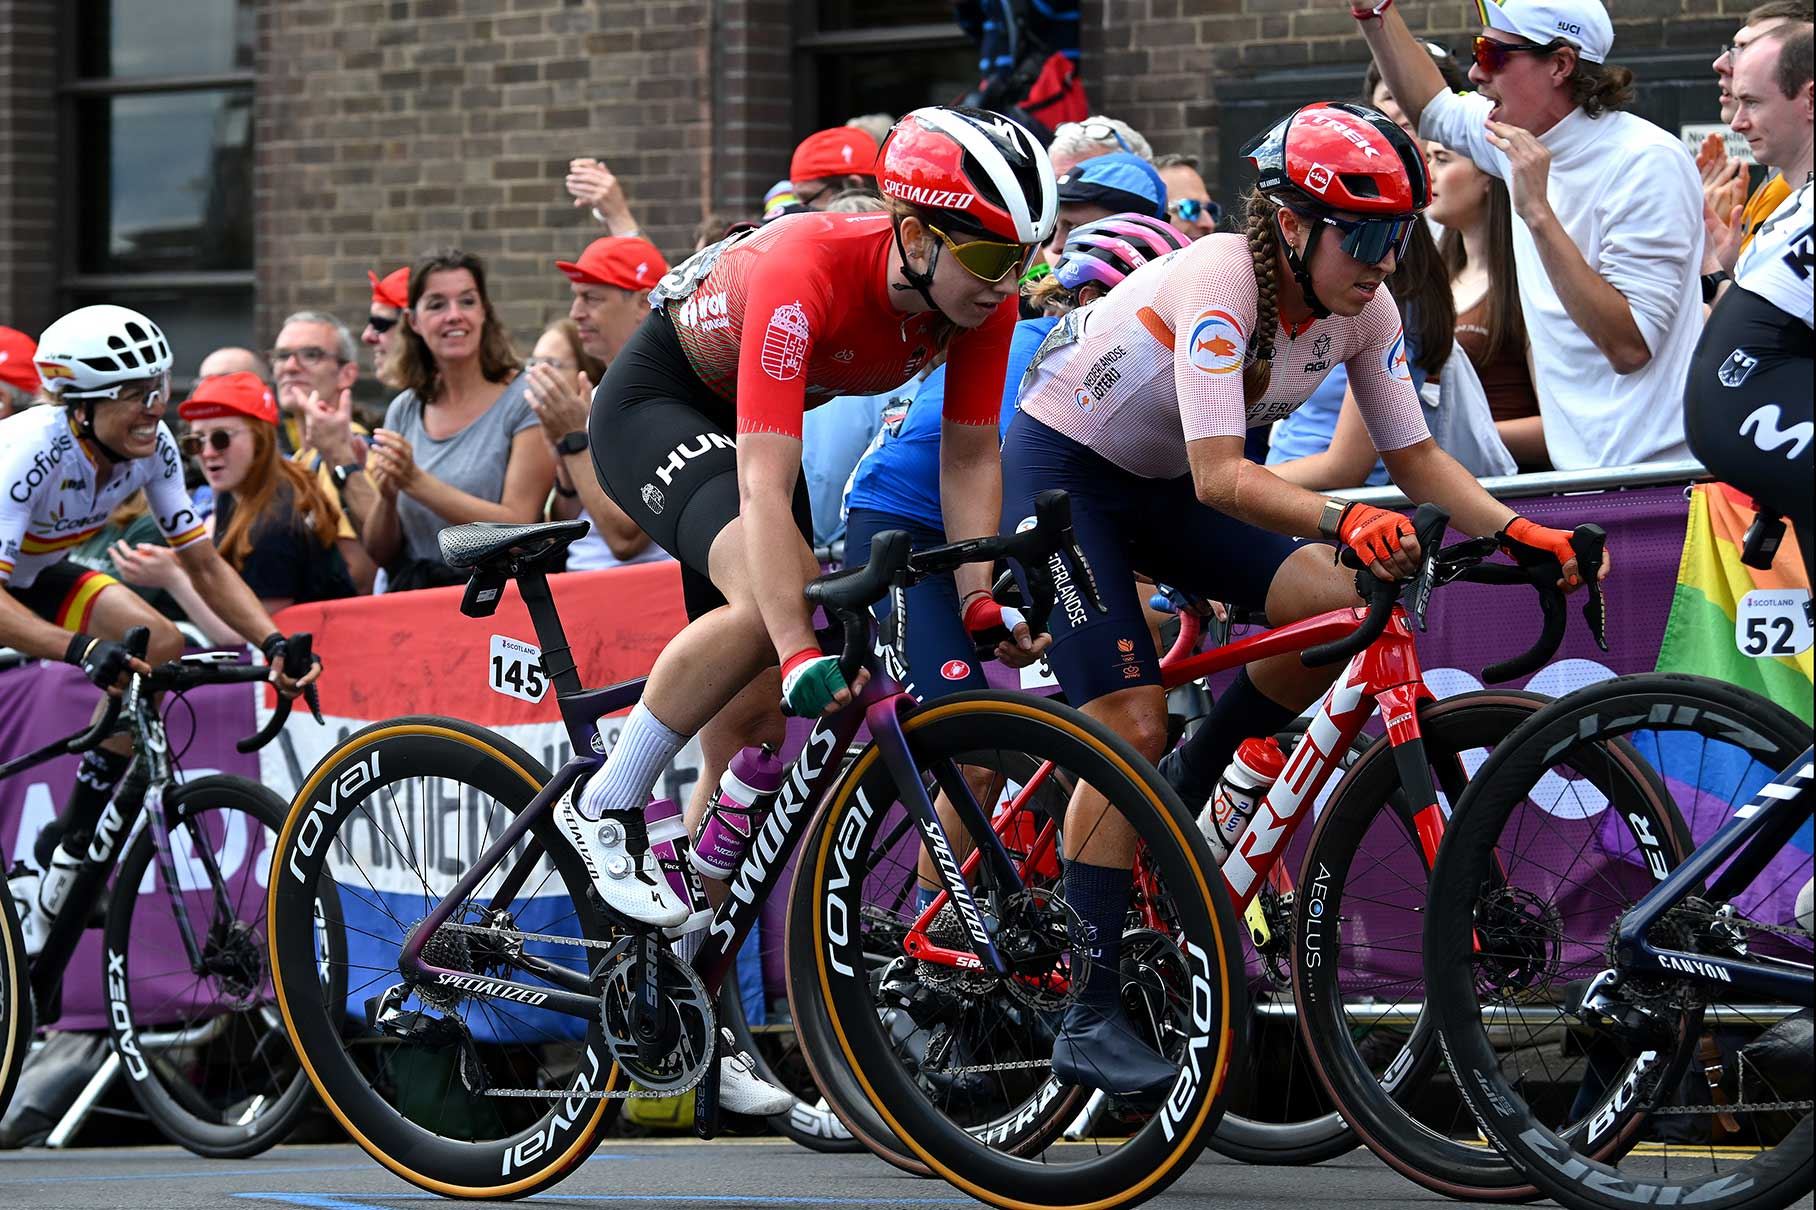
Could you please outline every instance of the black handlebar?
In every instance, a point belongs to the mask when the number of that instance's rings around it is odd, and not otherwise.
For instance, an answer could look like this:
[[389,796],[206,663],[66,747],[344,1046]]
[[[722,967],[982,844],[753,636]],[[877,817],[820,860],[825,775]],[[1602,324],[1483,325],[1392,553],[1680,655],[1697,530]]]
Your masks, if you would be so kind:
[[807,601],[823,608],[842,630],[840,667],[848,684],[854,680],[870,652],[870,607],[889,593],[895,596],[889,640],[899,664],[901,638],[905,636],[905,590],[931,576],[951,572],[963,564],[1013,559],[1029,571],[1030,588],[1036,599],[1030,603],[1030,629],[1039,634],[1053,602],[1048,577],[1033,574],[1043,561],[1053,558],[1081,592],[1101,613],[1104,609],[1092,572],[1076,541],[1067,493],[1048,489],[1034,499],[1034,514],[1012,533],[977,537],[913,552],[907,532],[889,529],[873,536],[869,561],[863,566],[821,576],[805,586]]
[[[88,729],[66,741],[64,751],[70,754],[87,753],[115,732],[125,696],[109,694],[102,714]],[[131,627],[125,634],[121,643],[135,660],[143,660],[149,645],[149,627]]]
[[[282,653],[284,674],[292,679],[299,678],[307,673],[312,665],[312,634],[305,632],[289,636],[284,645]],[[271,717],[264,728],[254,735],[237,741],[236,748],[240,753],[250,753],[270,742],[286,723],[292,709],[293,697],[280,693]],[[322,721],[317,698],[312,685],[305,692],[307,701],[317,722]]]

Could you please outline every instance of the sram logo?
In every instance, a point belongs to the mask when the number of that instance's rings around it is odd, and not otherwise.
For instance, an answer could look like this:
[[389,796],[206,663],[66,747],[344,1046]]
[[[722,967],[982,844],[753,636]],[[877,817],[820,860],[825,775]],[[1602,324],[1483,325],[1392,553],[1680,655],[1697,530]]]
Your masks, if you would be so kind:
[[309,813],[298,827],[288,868],[299,883],[307,883],[307,879],[299,864],[299,856],[313,857],[324,835],[327,822],[338,817],[342,799],[353,795],[368,784],[376,782],[380,775],[380,757],[383,749],[374,748],[370,755],[346,767],[330,782],[328,795],[311,803]]

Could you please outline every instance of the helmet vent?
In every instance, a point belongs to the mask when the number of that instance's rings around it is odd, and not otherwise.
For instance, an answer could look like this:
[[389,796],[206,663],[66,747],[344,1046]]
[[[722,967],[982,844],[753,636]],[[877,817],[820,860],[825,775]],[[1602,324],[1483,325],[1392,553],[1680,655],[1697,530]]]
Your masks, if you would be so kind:
[[79,359],[85,365],[100,372],[118,372],[123,368],[113,357],[92,357]]
[[1377,183],[1373,175],[1364,173],[1341,173],[1339,177],[1351,196],[1377,198],[1382,196]]

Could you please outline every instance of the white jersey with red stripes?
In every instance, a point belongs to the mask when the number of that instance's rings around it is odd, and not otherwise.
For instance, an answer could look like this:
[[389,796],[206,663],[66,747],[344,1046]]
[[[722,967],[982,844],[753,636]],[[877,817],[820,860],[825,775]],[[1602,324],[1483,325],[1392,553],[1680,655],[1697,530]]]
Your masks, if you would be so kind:
[[1046,340],[1021,382],[1018,405],[1033,417],[1135,475],[1171,479],[1188,473],[1186,442],[1204,438],[1243,435],[1247,429],[1276,422],[1304,403],[1336,364],[1345,364],[1363,417],[1377,450],[1402,449],[1430,436],[1411,379],[1397,306],[1384,285],[1355,317],[1330,316],[1291,331],[1277,327],[1270,389],[1257,401],[1245,404],[1242,374],[1256,320],[1257,294],[1251,256],[1245,236],[1217,233],[1139,268],[1107,296],[1068,315]]
[[205,528],[186,489],[176,440],[160,421],[155,454],[114,466],[105,481],[100,481],[94,456],[75,430],[66,407],[41,403],[0,421],[0,586],[29,588],[41,570],[61,560],[67,551],[100,530],[113,510],[141,487],[146,491],[151,513],[171,548],[179,549],[205,537]]

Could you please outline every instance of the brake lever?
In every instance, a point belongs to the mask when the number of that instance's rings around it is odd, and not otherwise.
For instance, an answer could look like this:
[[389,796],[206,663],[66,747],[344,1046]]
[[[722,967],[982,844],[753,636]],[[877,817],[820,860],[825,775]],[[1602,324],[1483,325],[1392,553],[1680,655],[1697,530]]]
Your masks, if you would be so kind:
[[1599,579],[1599,574],[1605,558],[1606,532],[1600,525],[1584,524],[1576,527],[1572,535],[1571,544],[1577,555],[1578,571],[1583,580],[1587,595],[1583,607],[1583,616],[1600,651],[1608,653],[1609,647],[1605,633],[1606,618],[1605,603]]

